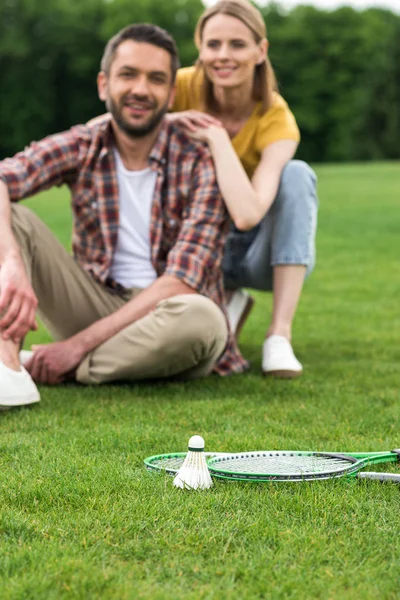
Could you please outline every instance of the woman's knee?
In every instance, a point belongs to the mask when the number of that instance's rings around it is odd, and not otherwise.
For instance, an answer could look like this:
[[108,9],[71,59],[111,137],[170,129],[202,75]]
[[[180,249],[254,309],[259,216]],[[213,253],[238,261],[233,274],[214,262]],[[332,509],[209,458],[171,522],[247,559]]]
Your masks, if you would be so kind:
[[288,185],[293,186],[302,183],[315,186],[317,181],[317,177],[313,169],[304,161],[295,159],[288,162],[284,168],[282,172],[281,179],[281,185]]
[[299,212],[303,214],[311,212],[315,212],[318,206],[318,200],[316,190],[317,177],[314,171],[308,164],[303,161],[297,160],[291,160],[284,168],[281,177],[280,185],[275,203],[275,210],[280,210],[284,212],[295,213]]

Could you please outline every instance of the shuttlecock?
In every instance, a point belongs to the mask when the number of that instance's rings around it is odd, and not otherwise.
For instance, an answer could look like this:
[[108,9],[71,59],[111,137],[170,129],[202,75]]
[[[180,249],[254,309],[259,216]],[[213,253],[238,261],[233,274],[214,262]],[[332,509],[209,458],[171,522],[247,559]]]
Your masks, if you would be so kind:
[[208,468],[204,452],[205,443],[203,437],[196,435],[190,438],[188,445],[188,452],[183,463],[175,477],[173,483],[177,487],[184,489],[205,489],[210,488],[213,484]]

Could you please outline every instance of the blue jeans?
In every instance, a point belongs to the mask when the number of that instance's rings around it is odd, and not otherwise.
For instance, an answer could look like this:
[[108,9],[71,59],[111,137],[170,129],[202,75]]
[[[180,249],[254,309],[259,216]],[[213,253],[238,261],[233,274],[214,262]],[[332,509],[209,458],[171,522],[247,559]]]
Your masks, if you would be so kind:
[[273,267],[280,265],[303,265],[307,267],[306,275],[310,274],[315,264],[315,239],[317,220],[318,201],[316,191],[316,174],[304,161],[291,160],[283,170],[277,195],[270,209],[259,225],[249,231],[242,232],[233,227],[227,239],[222,266],[224,277],[225,289],[232,289],[246,287],[261,290],[272,290]]

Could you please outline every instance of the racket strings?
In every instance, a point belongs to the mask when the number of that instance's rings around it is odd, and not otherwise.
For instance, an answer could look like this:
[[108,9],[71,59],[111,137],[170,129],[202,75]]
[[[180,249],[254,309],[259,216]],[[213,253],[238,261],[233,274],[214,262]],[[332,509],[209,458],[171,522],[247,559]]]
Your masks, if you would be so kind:
[[211,461],[210,466],[211,472],[242,473],[248,475],[264,474],[279,475],[301,475],[321,473],[339,473],[352,468],[352,462],[344,458],[319,456],[315,454],[258,453],[248,455],[233,455],[229,457],[218,458]]
[[156,469],[171,471],[177,472],[183,464],[185,456],[177,457],[172,456],[170,457],[160,457],[152,461],[151,462],[150,466]]

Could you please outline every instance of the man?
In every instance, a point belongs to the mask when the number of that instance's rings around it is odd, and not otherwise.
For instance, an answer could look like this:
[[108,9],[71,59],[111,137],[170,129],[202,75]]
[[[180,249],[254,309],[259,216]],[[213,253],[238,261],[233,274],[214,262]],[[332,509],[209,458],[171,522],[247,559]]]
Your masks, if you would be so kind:
[[[0,164],[0,406],[21,405],[39,401],[39,393],[34,382],[56,384],[71,378],[85,384],[170,377],[196,378],[206,375],[214,369],[221,374],[242,371],[246,366],[227,330],[220,268],[227,220],[209,151],[201,143],[190,140],[178,127],[170,124],[163,118],[172,103],[178,59],[175,43],[166,32],[153,25],[132,25],[119,32],[106,46],[98,79],[98,92],[111,115],[93,125],[72,127],[69,131],[46,138]],[[68,184],[72,194],[74,259],[70,257],[42,222],[30,211],[14,202],[55,185]],[[35,315],[37,307],[39,314],[57,342],[35,348],[24,368],[20,366],[18,349],[27,331],[36,328]]]

